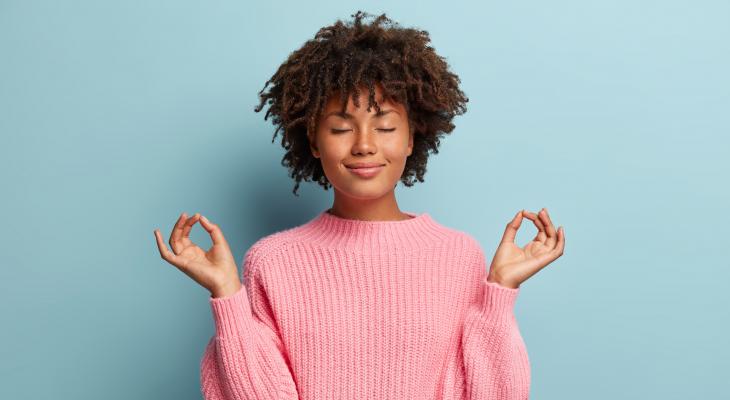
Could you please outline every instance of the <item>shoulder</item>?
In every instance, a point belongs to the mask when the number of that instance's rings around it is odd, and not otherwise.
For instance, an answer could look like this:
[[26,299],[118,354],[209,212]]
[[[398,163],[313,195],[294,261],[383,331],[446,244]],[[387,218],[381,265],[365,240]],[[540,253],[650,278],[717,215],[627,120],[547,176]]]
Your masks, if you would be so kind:
[[262,237],[253,243],[248,249],[244,257],[244,265],[260,265],[264,263],[274,255],[284,250],[286,246],[291,243],[299,227],[293,227],[277,231]]
[[471,233],[466,231],[453,228],[445,228],[449,232],[448,236],[449,238],[446,245],[449,249],[445,253],[453,261],[453,265],[458,265],[461,270],[465,271],[470,277],[474,278],[473,282],[478,282],[483,275],[486,268],[486,260],[485,253],[477,237]]
[[461,232],[465,245],[469,250],[474,252],[478,255],[483,255],[484,251],[479,241],[476,237],[471,234],[467,232]]
[[457,262],[460,264],[475,266],[481,266],[486,262],[485,257],[485,253],[478,239],[471,233],[457,228],[448,226],[438,223],[439,228],[443,232],[446,239],[444,245],[449,248],[448,254],[458,260]]
[[452,247],[456,247],[468,253],[483,253],[480,243],[476,237],[470,233],[466,231],[451,227],[438,223],[438,225],[447,238],[448,245]]

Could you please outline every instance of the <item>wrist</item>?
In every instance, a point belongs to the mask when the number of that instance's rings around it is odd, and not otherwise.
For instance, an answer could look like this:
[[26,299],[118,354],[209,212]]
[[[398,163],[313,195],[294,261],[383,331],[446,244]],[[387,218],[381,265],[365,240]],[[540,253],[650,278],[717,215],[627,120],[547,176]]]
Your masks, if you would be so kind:
[[236,280],[229,283],[222,285],[216,287],[211,290],[211,297],[216,298],[220,298],[227,297],[231,296],[236,293],[241,289],[241,281]]
[[490,273],[485,280],[490,283],[494,283],[504,287],[512,289],[516,289],[519,288],[519,284],[517,284],[506,279],[501,278]]

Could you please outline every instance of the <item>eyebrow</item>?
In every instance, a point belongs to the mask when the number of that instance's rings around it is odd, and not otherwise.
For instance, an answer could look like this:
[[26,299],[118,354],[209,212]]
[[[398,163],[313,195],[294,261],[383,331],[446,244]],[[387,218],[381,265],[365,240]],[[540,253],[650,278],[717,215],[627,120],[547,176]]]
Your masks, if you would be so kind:
[[[325,119],[326,118],[330,116],[339,116],[347,119],[351,119],[355,117],[353,115],[346,112],[334,111],[331,112],[325,115]],[[400,114],[397,110],[393,109],[389,109],[385,110],[381,109],[380,111],[375,113],[376,114],[371,117],[374,118],[381,117],[386,115],[392,112],[394,112],[400,115]]]

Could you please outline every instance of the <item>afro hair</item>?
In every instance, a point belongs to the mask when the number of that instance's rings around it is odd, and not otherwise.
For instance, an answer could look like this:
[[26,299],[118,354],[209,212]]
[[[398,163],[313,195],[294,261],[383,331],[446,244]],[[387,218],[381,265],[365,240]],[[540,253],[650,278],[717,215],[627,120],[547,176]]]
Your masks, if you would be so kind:
[[320,28],[315,36],[289,55],[259,93],[260,103],[254,108],[255,112],[261,111],[266,103],[270,104],[263,120],[271,118],[276,128],[271,143],[282,129],[281,145],[286,151],[280,164],[289,169],[290,176],[296,181],[293,192],[296,197],[300,181],[316,181],[327,190],[331,185],[324,173],[320,160],[312,155],[307,132],[316,132],[318,119],[332,93],[340,93],[343,113],[351,94],[355,105],[359,107],[360,86],[368,87],[368,111],[374,106],[379,111],[374,88],[376,84],[383,89],[383,96],[404,105],[414,139],[413,152],[408,158],[400,180],[406,186],[412,186],[415,179],[423,183],[429,152],[437,153],[441,137],[454,130],[453,117],[465,113],[468,99],[459,87],[460,78],[450,71],[447,62],[429,45],[430,37],[428,31],[401,27],[383,14],[375,17],[370,24],[362,23],[365,18],[375,16],[359,10],[350,22],[336,21],[333,25]]

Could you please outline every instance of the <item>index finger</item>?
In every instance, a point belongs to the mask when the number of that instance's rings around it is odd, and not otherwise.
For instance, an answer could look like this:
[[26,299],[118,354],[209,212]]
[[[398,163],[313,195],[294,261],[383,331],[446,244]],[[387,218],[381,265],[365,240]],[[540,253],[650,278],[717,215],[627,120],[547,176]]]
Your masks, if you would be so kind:
[[543,223],[537,214],[529,212],[525,212],[525,216],[533,222],[537,229],[537,233],[533,241],[537,241],[540,242],[545,243],[546,237],[545,228]]
[[211,223],[205,216],[201,216],[200,219],[201,224],[203,227],[210,235],[214,245],[223,245],[228,246],[228,245],[218,225]]

